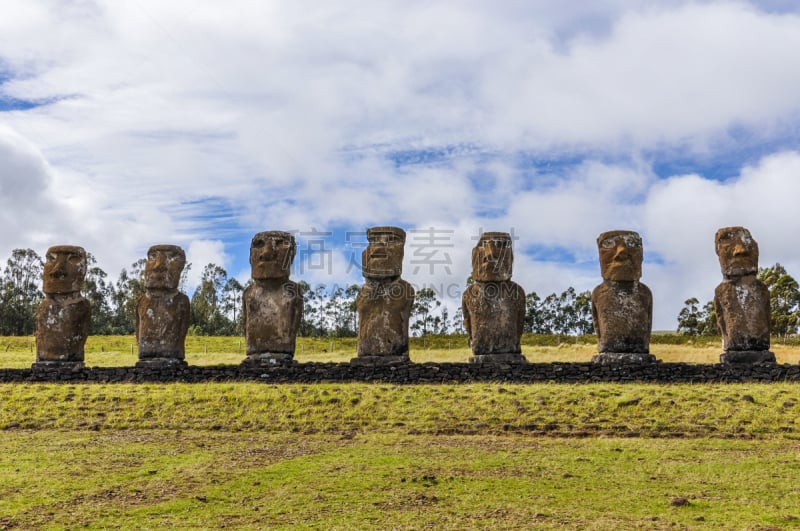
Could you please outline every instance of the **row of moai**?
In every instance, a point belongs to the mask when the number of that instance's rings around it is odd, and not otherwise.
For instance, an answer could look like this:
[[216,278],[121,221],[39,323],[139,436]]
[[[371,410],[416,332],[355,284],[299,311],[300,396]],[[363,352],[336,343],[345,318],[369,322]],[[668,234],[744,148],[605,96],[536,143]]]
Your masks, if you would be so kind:
[[[652,293],[641,281],[643,254],[642,238],[634,231],[618,230],[602,233],[597,240],[603,282],[592,291],[592,315],[598,341],[598,353],[592,360],[597,363],[652,363],[658,361],[649,351],[652,322]],[[243,315],[246,350],[245,366],[257,367],[292,363],[303,310],[303,298],[298,285],[288,278],[297,247],[292,233],[268,230],[254,235],[250,250],[252,281],[243,294]],[[494,364],[528,363],[520,348],[525,312],[525,291],[511,279],[513,264],[512,238],[508,232],[483,232],[472,252],[472,280],[462,297],[464,323],[472,352],[471,363]],[[373,366],[409,363],[409,324],[415,293],[412,285],[401,278],[405,239],[404,229],[389,226],[367,229],[368,244],[362,255],[362,271],[365,281],[357,297],[358,329],[357,355],[350,363]],[[716,232],[715,243],[724,281],[716,288],[714,302],[723,344],[722,363],[753,363],[776,362],[770,347],[770,305],[767,287],[757,279],[758,244],[744,227],[727,227]],[[44,271],[44,298],[36,314],[37,357],[33,367],[82,367],[91,306],[79,291],[86,271],[86,252],[79,246],[55,246],[48,249]],[[139,357],[137,367],[185,366],[185,339],[189,326],[189,298],[177,288],[186,260],[183,250],[176,245],[155,245],[149,249],[145,267],[145,291],[136,304],[136,335]]]

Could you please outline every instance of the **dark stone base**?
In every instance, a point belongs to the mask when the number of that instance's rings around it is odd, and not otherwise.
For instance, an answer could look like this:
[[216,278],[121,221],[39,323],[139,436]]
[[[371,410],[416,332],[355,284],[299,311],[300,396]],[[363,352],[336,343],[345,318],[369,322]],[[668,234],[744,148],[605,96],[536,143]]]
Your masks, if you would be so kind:
[[290,365],[294,363],[293,354],[291,353],[283,353],[263,352],[265,353],[252,354],[248,355],[241,363],[241,367],[265,367],[281,365]]
[[620,364],[644,364],[657,363],[658,361],[654,355],[647,353],[630,353],[608,352],[596,354],[592,359],[592,362],[603,365]]
[[53,364],[37,365],[38,369],[0,369],[0,383],[30,383],[37,382],[97,384],[104,383],[185,382],[237,382],[288,383],[359,382],[409,384],[426,384],[492,382],[503,382],[525,384],[554,382],[572,384],[605,382],[624,383],[640,382],[677,383],[693,383],[800,382],[800,364],[745,363],[703,364],[661,362],[604,364],[587,362],[570,363],[483,364],[462,362],[456,363],[406,363],[393,365],[369,366],[349,363],[317,362],[297,363],[250,368],[239,365],[189,366],[171,368],[87,367],[77,370],[64,370]]
[[410,359],[407,353],[403,355],[387,355],[359,356],[350,360],[350,365],[365,366],[380,366],[399,365],[410,364]]
[[158,358],[155,357],[151,358],[139,359],[135,365],[136,368],[179,368],[186,367],[187,365],[186,361],[182,359],[172,358]]
[[520,353],[498,353],[496,354],[481,354],[475,355],[469,358],[469,363],[474,364],[525,364],[529,361]]
[[33,363],[31,367],[34,370],[56,370],[65,372],[74,371],[78,371],[84,368],[84,361],[38,361]]
[[749,364],[760,363],[776,363],[776,358],[774,353],[770,351],[725,351],[720,356],[720,363],[724,364],[733,363]]

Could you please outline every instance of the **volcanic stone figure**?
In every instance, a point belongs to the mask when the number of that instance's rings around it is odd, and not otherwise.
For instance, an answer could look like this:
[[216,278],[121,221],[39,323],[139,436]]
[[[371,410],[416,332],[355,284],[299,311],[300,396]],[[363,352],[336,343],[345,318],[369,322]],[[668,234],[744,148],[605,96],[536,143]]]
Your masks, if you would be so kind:
[[748,229],[741,227],[727,227],[718,230],[715,237],[716,252],[719,259],[724,280],[715,289],[714,304],[717,316],[717,323],[722,336],[724,353],[720,357],[721,363],[741,363],[776,362],[775,356],[770,350],[770,301],[768,288],[756,276],[758,268],[758,244],[752,237]]
[[79,293],[87,270],[87,259],[85,250],[81,247],[63,245],[50,247],[47,252],[43,272],[43,290],[45,295],[36,312],[36,335],[37,353],[34,368],[52,366],[79,368],[83,366],[84,356],[84,347],[88,334],[90,318],[90,303]]
[[603,282],[594,289],[591,295],[593,320],[598,342],[598,355],[593,358],[594,363],[647,363],[656,361],[655,357],[649,354],[649,345],[652,323],[652,295],[650,289],[639,281],[641,277],[643,254],[642,238],[634,231],[617,230],[600,234],[597,240]]
[[178,290],[181,274],[186,262],[185,252],[178,246],[172,245],[156,245],[149,248],[145,265],[145,293],[137,300],[136,325],[136,335],[139,353],[138,367],[147,366],[176,366],[185,365],[185,338],[189,327],[190,315],[190,307],[189,298]]
[[415,294],[413,287],[401,278],[405,239],[405,231],[396,227],[374,227],[367,230],[368,245],[362,254],[362,273],[366,280],[357,297],[356,302],[359,324],[357,357],[352,359],[350,363],[366,365],[383,365],[409,362],[409,356],[409,322]]
[[512,241],[509,233],[501,232],[484,232],[472,252],[472,277],[474,281],[467,289],[462,298],[462,308],[465,327],[474,356],[469,361],[473,363],[525,363],[526,359],[521,354],[520,338],[523,331],[525,312],[525,294],[523,288],[511,280],[513,261]]
[[247,349],[247,356],[242,365],[251,366],[292,363],[295,351],[296,337],[300,326],[303,309],[303,297],[297,284],[289,279],[291,266],[296,253],[296,243],[293,234],[281,231],[267,231],[258,233],[252,239],[250,251],[251,272],[253,283],[245,289],[243,296],[243,320]]

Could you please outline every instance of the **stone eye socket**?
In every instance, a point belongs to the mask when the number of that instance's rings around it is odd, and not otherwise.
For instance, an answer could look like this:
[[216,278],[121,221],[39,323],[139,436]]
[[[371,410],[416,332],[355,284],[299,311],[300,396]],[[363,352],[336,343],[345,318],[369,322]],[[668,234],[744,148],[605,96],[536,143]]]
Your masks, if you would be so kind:
[[68,257],[68,261],[73,265],[77,265],[81,264],[82,260],[80,255],[73,254]]
[[610,249],[616,246],[616,241],[612,239],[606,239],[601,242],[601,247],[605,249]]
[[47,260],[51,262],[53,262],[57,260],[57,255],[53,253],[49,253],[47,256]]
[[262,239],[257,239],[252,242],[252,247],[256,248],[260,248],[264,246],[265,245],[265,241]]

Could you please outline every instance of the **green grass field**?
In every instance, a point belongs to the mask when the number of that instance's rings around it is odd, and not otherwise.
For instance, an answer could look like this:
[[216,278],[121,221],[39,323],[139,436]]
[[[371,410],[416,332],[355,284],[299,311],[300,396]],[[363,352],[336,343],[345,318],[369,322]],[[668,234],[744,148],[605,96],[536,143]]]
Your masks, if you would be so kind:
[[[779,529],[800,527],[800,386],[791,383],[687,385],[631,384],[479,384],[439,385],[206,383],[197,384],[0,384],[0,529],[122,528],[435,529]],[[236,338],[190,338],[189,363],[238,363],[241,359]],[[87,365],[131,365],[130,339],[124,338],[90,338]],[[593,354],[593,344],[573,343],[561,345],[526,345],[526,354],[560,361],[585,360]],[[309,341],[297,359],[345,361],[353,356],[354,344]],[[653,344],[655,354],[692,362],[719,355],[717,346]],[[29,366],[32,360],[27,338],[0,338],[0,366]],[[418,345],[411,358],[462,361],[469,357],[465,347],[453,341],[449,346],[432,341],[430,350]],[[797,346],[775,351],[782,362],[798,359]]]
[[[597,351],[594,337],[576,338],[524,334],[522,342],[523,353],[530,362],[588,362]],[[718,363],[722,340],[718,338],[699,338],[688,344],[685,339],[674,334],[653,335],[650,351],[659,359],[665,362]],[[240,337],[223,337],[189,336],[186,340],[186,361],[193,365],[239,364],[245,357],[244,339]],[[134,336],[89,336],[86,346],[85,362],[87,366],[132,366],[137,362],[136,343]],[[465,336],[434,336],[423,338],[411,338],[410,355],[413,362],[467,362],[471,354]],[[298,338],[295,359],[299,362],[346,362],[356,356],[356,338],[325,339],[321,338]],[[0,337],[0,368],[28,368],[35,360],[35,343],[33,337]],[[772,350],[776,355],[778,363],[800,364],[800,345],[783,343],[773,338]]]

